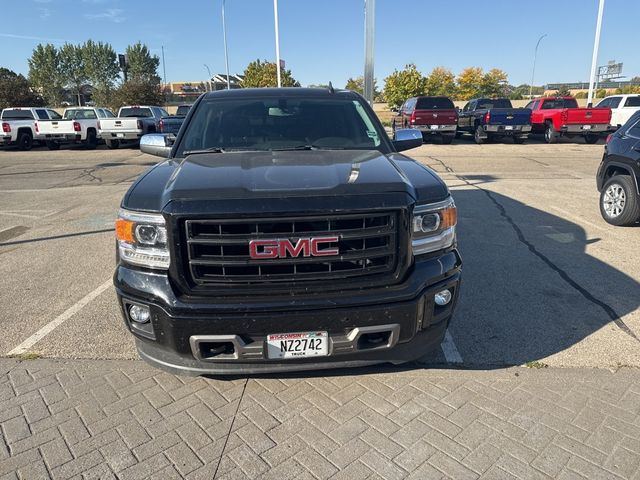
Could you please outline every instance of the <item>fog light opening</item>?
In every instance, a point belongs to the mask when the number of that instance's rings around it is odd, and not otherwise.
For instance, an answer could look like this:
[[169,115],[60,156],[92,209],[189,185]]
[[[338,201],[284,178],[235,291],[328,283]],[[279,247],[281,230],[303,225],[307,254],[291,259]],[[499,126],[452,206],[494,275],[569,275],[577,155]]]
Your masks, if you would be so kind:
[[129,315],[132,321],[138,323],[142,324],[150,322],[150,311],[147,306],[135,305],[131,305],[129,309]]
[[439,292],[434,295],[434,300],[435,304],[439,306],[443,306],[448,305],[452,298],[452,294],[450,290],[446,289]]

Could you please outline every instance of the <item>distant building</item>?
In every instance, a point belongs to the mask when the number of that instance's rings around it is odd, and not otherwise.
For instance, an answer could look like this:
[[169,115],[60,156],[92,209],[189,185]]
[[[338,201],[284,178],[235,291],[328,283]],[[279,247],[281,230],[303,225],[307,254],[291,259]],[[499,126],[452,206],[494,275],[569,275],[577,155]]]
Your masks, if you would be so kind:
[[[572,83],[552,83],[544,86],[545,89],[544,96],[555,94],[561,87],[565,87],[570,91],[571,95],[575,95],[578,93],[587,93],[589,88],[589,82],[576,82]],[[597,90],[603,89],[607,91],[607,94],[615,93],[615,90],[629,86],[640,86],[640,81],[602,81],[597,84]]]
[[[222,90],[227,88],[227,78],[226,74],[214,74],[211,79],[212,90]],[[243,75],[239,75],[229,74],[229,85],[231,89],[242,88],[241,83],[243,79]]]
[[[163,91],[176,97],[186,100],[195,100],[201,94],[210,90],[221,90],[227,88],[227,79],[226,74],[214,74],[210,80],[185,81],[171,82],[163,85]],[[229,75],[230,89],[241,88],[241,84],[243,77],[242,75]]]

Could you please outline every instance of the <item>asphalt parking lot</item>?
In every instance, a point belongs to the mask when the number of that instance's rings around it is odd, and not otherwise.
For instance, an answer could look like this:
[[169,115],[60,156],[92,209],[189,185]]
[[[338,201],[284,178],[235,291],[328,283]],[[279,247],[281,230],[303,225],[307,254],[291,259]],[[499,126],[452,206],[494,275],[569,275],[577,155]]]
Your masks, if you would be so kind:
[[464,259],[464,282],[459,306],[442,347],[412,365],[253,378],[213,379],[178,377],[157,371],[138,360],[132,340],[120,318],[111,281],[114,265],[113,221],[121,198],[133,180],[158,160],[133,149],[0,151],[0,373],[0,479],[272,478],[318,479],[399,478],[583,479],[640,478],[640,310],[640,258],[637,253],[640,228],[612,228],[600,218],[594,175],[604,146],[563,141],[553,146],[534,140],[524,145],[498,144],[476,145],[464,137],[451,146],[426,144],[408,154],[437,171],[451,188],[458,206],[460,249]]
[[[493,144],[478,146],[464,138],[449,146],[427,144],[409,154],[438,172],[451,187],[459,210],[459,245],[465,262],[462,298],[443,349],[425,357],[425,365],[455,364],[475,368],[490,368],[539,362],[550,366],[614,368],[621,365],[640,366],[640,285],[639,228],[613,228],[600,218],[594,177],[604,146],[567,142],[551,146],[534,140],[525,145]],[[133,180],[157,160],[131,148],[112,151],[101,146],[96,152],[75,148],[51,152],[43,148],[27,152],[0,150],[0,274],[4,280],[0,295],[3,334],[0,338],[0,353],[25,352],[47,357],[65,358],[136,359],[132,340],[123,327],[109,282],[114,268],[113,220],[122,196]],[[41,338],[31,336],[54,320],[56,325]]]

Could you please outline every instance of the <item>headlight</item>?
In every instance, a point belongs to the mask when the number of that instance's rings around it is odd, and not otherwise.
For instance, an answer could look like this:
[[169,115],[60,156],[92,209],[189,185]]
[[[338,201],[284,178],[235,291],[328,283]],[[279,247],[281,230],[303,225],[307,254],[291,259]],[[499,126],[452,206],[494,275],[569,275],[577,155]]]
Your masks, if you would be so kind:
[[158,269],[168,269],[170,262],[170,256],[167,244],[167,232],[164,217],[159,214],[151,214],[120,209],[116,223],[116,236],[118,243],[120,258],[127,263]]
[[418,255],[440,250],[449,247],[454,244],[456,235],[455,230],[457,222],[457,212],[455,204],[451,197],[445,201],[435,204],[419,205],[415,207],[413,219],[412,242],[413,255]]

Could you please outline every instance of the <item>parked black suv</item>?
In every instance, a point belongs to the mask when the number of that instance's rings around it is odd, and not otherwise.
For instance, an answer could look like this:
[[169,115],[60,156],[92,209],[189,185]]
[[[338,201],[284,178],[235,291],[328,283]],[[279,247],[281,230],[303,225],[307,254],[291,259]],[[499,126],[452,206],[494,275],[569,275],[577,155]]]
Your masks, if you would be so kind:
[[396,152],[421,145],[423,139],[417,130],[397,130],[395,141],[390,141],[369,105],[357,93],[327,89],[283,88],[227,90],[208,93],[198,98],[177,137],[155,133],[142,138],[141,150],[168,158],[138,179],[125,195],[116,225],[118,260],[114,281],[126,324],[135,337],[140,355],[150,363],[173,372],[193,374],[251,373],[366,365],[384,362],[401,363],[418,358],[441,343],[458,297],[462,262],[456,248],[456,207],[444,182],[431,170]]
[[603,219],[614,226],[630,226],[640,222],[640,112],[637,112],[621,127],[614,133],[607,137],[604,154],[597,173],[597,187],[600,193],[600,209]]

